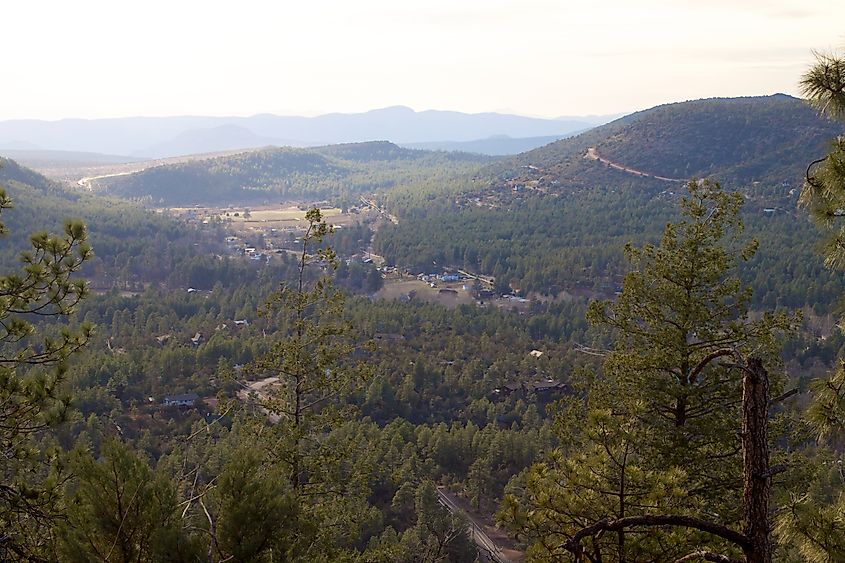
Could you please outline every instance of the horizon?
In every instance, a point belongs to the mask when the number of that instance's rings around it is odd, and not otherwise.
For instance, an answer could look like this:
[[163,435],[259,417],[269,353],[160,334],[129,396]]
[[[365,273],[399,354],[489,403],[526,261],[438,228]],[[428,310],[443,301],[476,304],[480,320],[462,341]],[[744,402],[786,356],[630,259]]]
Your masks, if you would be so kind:
[[[550,117],[500,110],[469,112],[445,108],[434,108],[418,109],[402,104],[371,108],[360,111],[330,111],[314,114],[285,114],[264,112],[241,114],[228,113],[212,114],[200,114],[146,115],[140,114],[103,117],[86,117],[68,116],[51,119],[33,118],[22,118],[0,119],[0,123],[18,121],[31,121],[51,123],[66,121],[95,121],[141,119],[169,119],[190,118],[243,119],[267,116],[289,118],[315,118],[336,115],[360,115],[395,109],[406,109],[416,114],[429,112],[456,113],[467,115],[501,115],[555,121],[586,119],[601,119],[606,123],[639,112],[662,106],[697,101],[724,99],[761,98],[783,95],[802,100],[800,96],[783,92],[775,92],[767,94],[754,94],[742,96],[719,96],[661,101],[652,106],[637,108],[627,112],[616,112],[603,114],[559,115]],[[223,124],[214,127],[227,125]]]
[[501,113],[544,118],[626,114],[666,103],[703,98],[753,96],[777,91],[796,96],[801,73],[814,61],[813,51],[833,51],[845,45],[840,23],[845,17],[845,5],[829,0],[753,0],[740,4],[718,0],[704,6],[693,0],[641,0],[635,3],[610,0],[600,12],[586,5],[565,5],[549,0],[530,0],[526,2],[469,0],[458,6],[439,0],[420,6],[375,0],[351,5],[333,0],[324,0],[311,5],[269,5],[249,0],[236,10],[224,3],[169,3],[153,0],[137,11],[99,0],[71,4],[52,1],[36,4],[15,3],[6,9],[7,20],[17,22],[0,39],[9,54],[0,121],[19,119],[45,120],[191,116],[236,117],[265,114],[310,117],[332,113],[356,113],[399,105],[425,111],[431,108],[466,113]]
[[[394,104],[387,106],[375,107],[358,111],[329,111],[311,114],[275,113],[262,112],[237,114],[238,113],[170,114],[142,114],[120,115],[104,117],[86,117],[68,116],[49,119],[39,118],[20,118],[0,119],[0,122],[23,121],[55,122],[76,120],[81,121],[115,120],[130,119],[168,119],[191,118],[231,118],[238,119],[259,117],[263,116],[303,118],[311,118],[335,115],[359,115],[394,109],[407,109],[417,114],[429,112],[454,113],[460,113],[466,115],[505,115],[554,121],[558,120],[604,118],[614,119],[620,117],[649,108],[636,109],[630,112],[624,113],[617,112],[605,114],[561,115],[550,117],[526,114],[511,111],[499,110],[468,112],[446,108],[433,108],[417,109],[404,104]],[[669,101],[657,105],[676,103],[682,103],[682,101]]]

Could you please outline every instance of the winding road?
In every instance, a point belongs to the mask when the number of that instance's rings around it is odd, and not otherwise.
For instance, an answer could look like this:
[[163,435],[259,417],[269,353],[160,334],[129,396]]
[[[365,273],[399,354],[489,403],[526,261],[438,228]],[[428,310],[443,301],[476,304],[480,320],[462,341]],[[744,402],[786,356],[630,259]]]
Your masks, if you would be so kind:
[[92,181],[113,177],[125,176],[133,174],[138,171],[129,171],[127,172],[122,172],[89,177],[84,177],[77,181],[77,185],[83,188],[85,188],[89,191],[93,191]]
[[609,160],[600,156],[597,151],[596,147],[589,147],[584,157],[585,158],[600,162],[610,167],[636,176],[650,178],[662,181],[676,183],[685,183],[687,180],[675,178],[671,178],[652,174],[639,170],[631,168],[626,166]]

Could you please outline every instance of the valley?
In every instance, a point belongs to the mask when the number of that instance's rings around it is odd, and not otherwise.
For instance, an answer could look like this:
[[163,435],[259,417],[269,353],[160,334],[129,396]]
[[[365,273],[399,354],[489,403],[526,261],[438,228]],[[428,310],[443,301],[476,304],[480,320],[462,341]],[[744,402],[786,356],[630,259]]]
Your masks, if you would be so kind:
[[[650,255],[673,245],[672,234],[709,221],[688,214],[694,199],[723,198],[707,211],[712,218],[736,209],[704,242],[714,273],[696,286],[705,308],[725,317],[684,338],[695,345],[707,335],[771,348],[778,389],[795,388],[789,413],[810,403],[815,380],[835,367],[845,343],[834,313],[845,279],[818,254],[820,234],[798,201],[805,162],[833,130],[797,100],[778,97],[707,100],[657,107],[515,156],[496,158],[474,154],[410,149],[385,141],[309,147],[275,147],[143,161],[25,167],[4,158],[0,178],[16,207],[2,212],[11,233],[1,261],[13,270],[30,230],[55,229],[67,215],[84,221],[94,253],[73,273],[93,290],[66,329],[88,322],[96,328],[61,376],[79,414],[54,441],[67,448],[78,442],[101,457],[161,471],[161,485],[194,527],[210,519],[234,531],[232,501],[264,515],[266,498],[289,499],[315,527],[284,516],[287,504],[276,506],[273,518],[334,556],[366,557],[373,561],[411,561],[414,550],[435,540],[451,546],[454,561],[470,561],[491,538],[467,536],[463,510],[489,531],[495,522],[509,527],[510,539],[498,528],[490,550],[503,560],[531,559],[535,544],[515,532],[526,517],[513,503],[551,472],[575,472],[559,448],[585,425],[602,424],[607,411],[584,413],[585,399],[608,384],[609,360],[629,352],[596,324],[596,310],[639,294],[630,307],[667,314],[664,302],[653,303],[637,276],[647,274]],[[299,549],[268,529],[263,536],[276,549]],[[183,545],[205,545],[187,528],[176,526]],[[639,349],[662,349],[669,337]],[[647,281],[659,288],[669,275]]]

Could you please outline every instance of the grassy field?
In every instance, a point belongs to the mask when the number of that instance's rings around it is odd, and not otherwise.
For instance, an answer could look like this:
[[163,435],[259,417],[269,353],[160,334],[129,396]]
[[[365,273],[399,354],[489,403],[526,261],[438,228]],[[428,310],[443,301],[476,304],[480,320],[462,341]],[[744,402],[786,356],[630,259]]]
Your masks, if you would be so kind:
[[[230,220],[234,223],[259,223],[263,224],[274,223],[280,223],[280,226],[291,226],[292,223],[304,222],[306,212],[294,206],[291,206],[283,208],[273,206],[269,207],[249,208],[248,218],[245,209],[235,210],[221,210],[216,214],[222,219]],[[322,216],[330,223],[335,223],[342,215],[340,208],[330,208],[328,209],[321,209]]]
[[[439,304],[448,307],[456,307],[462,304],[470,304],[475,302],[469,292],[463,289],[463,284],[459,283],[445,284],[438,284],[438,287],[432,288],[428,283],[415,279],[406,278],[404,279],[388,279],[381,290],[376,294],[377,298],[392,300],[397,300],[414,292],[413,299]],[[454,293],[449,291],[441,292],[442,289],[453,289]]]
[[[207,221],[213,219],[217,219],[228,222],[234,231],[265,231],[271,229],[291,229],[304,228],[307,224],[304,218],[307,212],[294,205],[283,206],[273,205],[253,207],[237,207],[233,206],[225,207],[177,207],[167,208],[168,212],[178,216]],[[374,211],[366,211],[344,214],[340,208],[325,208],[320,210],[324,219],[330,224],[341,227],[363,221],[376,219],[379,215]]]

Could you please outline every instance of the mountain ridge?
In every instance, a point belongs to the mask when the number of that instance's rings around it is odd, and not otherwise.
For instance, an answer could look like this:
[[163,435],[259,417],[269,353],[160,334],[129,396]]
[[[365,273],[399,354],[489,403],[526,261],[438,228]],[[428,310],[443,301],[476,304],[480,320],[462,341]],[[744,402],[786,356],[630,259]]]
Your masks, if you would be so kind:
[[[217,117],[208,116],[142,117],[92,119],[72,118],[54,121],[20,119],[0,121],[0,147],[69,151],[126,155],[135,157],[156,158],[208,152],[209,144],[203,145],[204,135],[218,135],[211,147],[215,150],[254,148],[271,144],[282,144],[292,146],[313,146],[384,139],[399,143],[454,141],[471,141],[497,135],[507,135],[511,137],[562,136],[594,126],[596,118],[591,116],[583,121],[538,118],[492,112],[476,113],[436,110],[415,111],[404,106],[393,106],[360,113],[332,113],[311,117],[258,114],[246,117],[230,116]],[[215,128],[233,126],[228,136]]]
[[603,159],[655,176],[685,179],[707,177],[734,184],[769,183],[785,183],[799,187],[805,166],[823,152],[830,138],[842,133],[840,127],[821,116],[801,100],[784,94],[775,95],[735,98],[713,98],[666,104],[631,114],[578,135],[499,161],[482,171],[494,185],[502,180],[532,182],[548,187],[571,187],[613,183],[655,187],[661,184],[652,178],[628,174],[587,156],[592,147]]

